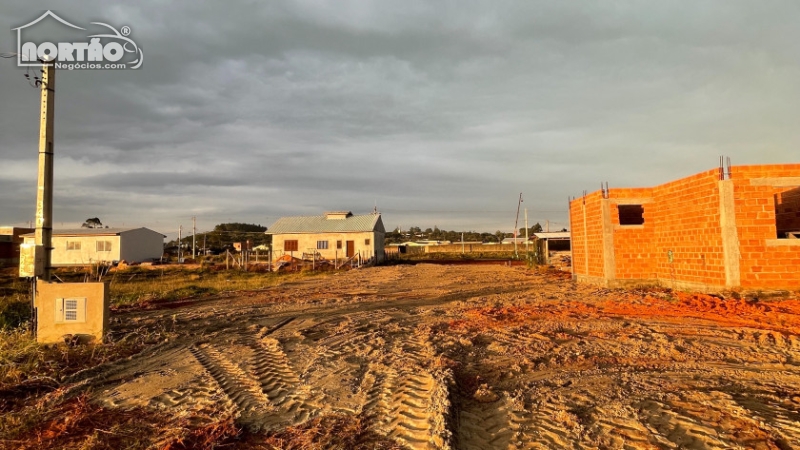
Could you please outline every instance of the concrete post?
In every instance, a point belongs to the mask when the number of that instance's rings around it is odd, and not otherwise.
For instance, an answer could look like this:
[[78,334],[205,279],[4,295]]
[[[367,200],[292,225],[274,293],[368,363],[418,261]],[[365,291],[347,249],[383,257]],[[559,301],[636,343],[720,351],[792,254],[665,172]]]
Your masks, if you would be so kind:
[[732,289],[740,286],[740,254],[738,234],[735,211],[734,194],[734,186],[732,180],[722,180],[718,181],[720,198],[720,222],[721,228],[726,288]]
[[603,257],[604,277],[607,283],[616,279],[616,270],[613,235],[614,234],[613,223],[611,216],[611,201],[608,199],[601,200],[602,213],[603,245]]
[[54,118],[55,66],[51,63],[42,65],[41,108],[39,146],[36,218],[35,245],[40,247],[43,251],[43,269],[41,280],[49,282],[51,278],[52,230],[53,176],[53,164],[54,146],[53,142]]

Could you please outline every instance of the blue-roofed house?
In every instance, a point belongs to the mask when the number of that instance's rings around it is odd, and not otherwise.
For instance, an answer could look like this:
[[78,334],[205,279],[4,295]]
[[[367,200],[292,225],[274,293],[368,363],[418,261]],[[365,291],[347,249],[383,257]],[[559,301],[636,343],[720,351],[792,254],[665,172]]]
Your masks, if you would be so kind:
[[277,259],[285,255],[300,257],[304,254],[314,254],[329,260],[351,258],[359,256],[365,261],[374,258],[377,263],[384,261],[384,240],[385,230],[380,213],[374,213],[362,215],[355,215],[348,211],[333,211],[315,216],[281,217],[265,233],[272,236],[273,259]]

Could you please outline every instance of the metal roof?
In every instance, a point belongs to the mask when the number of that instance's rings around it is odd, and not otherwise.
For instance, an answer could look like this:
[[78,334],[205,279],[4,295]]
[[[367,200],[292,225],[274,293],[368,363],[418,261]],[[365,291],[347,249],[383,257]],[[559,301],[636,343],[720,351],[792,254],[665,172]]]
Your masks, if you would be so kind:
[[[155,231],[142,227],[136,228],[83,228],[67,229],[53,230],[52,235],[55,236],[112,236],[121,234],[129,231],[143,229],[157,233]],[[32,236],[36,233],[28,233],[21,236]]]
[[328,219],[323,215],[316,216],[305,216],[283,217],[279,219],[269,228],[266,234],[317,233],[346,232],[369,232],[373,231],[385,233],[385,231],[380,214],[353,215],[346,218]]
[[566,232],[539,232],[533,234],[539,239],[570,239],[572,234],[568,231]]

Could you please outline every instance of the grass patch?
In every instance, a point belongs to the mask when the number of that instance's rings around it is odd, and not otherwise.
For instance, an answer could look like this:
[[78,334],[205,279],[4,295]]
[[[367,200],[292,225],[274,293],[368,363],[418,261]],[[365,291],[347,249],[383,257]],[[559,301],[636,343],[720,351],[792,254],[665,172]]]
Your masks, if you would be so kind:
[[109,287],[112,305],[121,307],[137,305],[142,306],[153,302],[170,301],[213,295],[229,291],[256,290],[277,285],[285,275],[270,273],[259,273],[235,271],[215,271],[207,269],[186,270],[169,268],[159,269],[154,268],[149,270],[129,270],[114,272],[104,279],[110,281]]
[[0,330],[18,327],[30,320],[31,314],[30,295],[31,284],[25,280],[15,276],[9,276],[5,274],[0,275]]
[[159,411],[142,407],[129,409],[107,408],[91,402],[87,394],[66,398],[57,391],[24,409],[5,416],[0,424],[0,448],[11,448],[24,450],[45,449],[91,449],[102,450],[159,448],[166,450],[219,448],[220,442],[229,441],[240,433],[231,418],[224,415],[220,418],[204,424],[192,423],[188,417],[179,417]]

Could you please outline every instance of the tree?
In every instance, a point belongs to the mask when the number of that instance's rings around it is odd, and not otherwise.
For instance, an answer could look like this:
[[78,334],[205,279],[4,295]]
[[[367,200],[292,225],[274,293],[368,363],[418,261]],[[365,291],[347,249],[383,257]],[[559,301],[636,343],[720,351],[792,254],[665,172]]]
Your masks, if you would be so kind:
[[89,218],[80,226],[83,228],[102,228],[103,224],[101,222],[99,218],[95,217],[96,218]]
[[[534,235],[533,234],[533,233],[542,232],[543,230],[542,226],[537,222],[537,223],[532,226],[528,228],[528,233],[529,237]],[[520,237],[524,237],[525,235],[525,229],[524,227],[519,229],[519,233],[518,236]]]

